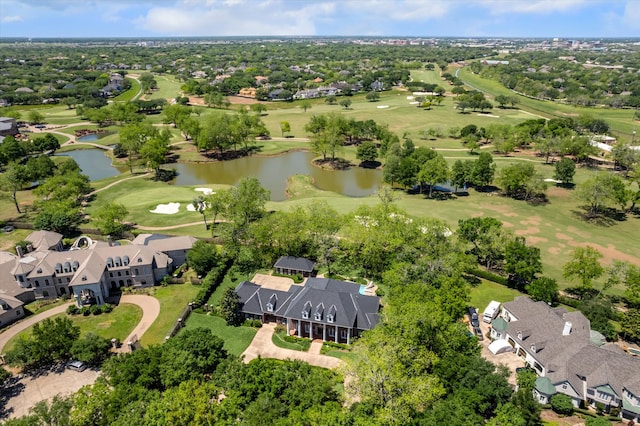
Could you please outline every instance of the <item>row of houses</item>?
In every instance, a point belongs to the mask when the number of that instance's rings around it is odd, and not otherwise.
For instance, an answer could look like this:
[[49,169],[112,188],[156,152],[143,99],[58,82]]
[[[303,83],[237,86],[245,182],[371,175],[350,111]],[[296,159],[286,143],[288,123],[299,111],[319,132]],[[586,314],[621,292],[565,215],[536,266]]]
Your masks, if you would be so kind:
[[188,251],[195,241],[194,237],[186,236],[170,237],[158,234],[140,234],[130,244],[119,245],[109,242],[93,241],[86,237],[82,237],[86,243],[83,249],[63,250],[61,234],[48,231],[35,231],[25,238],[30,243],[26,251],[17,246],[17,255],[7,252],[0,252],[0,298],[4,303],[0,317],[0,328],[24,316],[23,304],[38,299],[47,299],[59,297],[72,297],[80,306],[104,303],[111,293],[125,287],[148,287],[152,286],[185,262]]
[[601,404],[607,413],[614,409],[619,410],[622,419],[640,421],[640,358],[629,355],[615,344],[605,344],[603,336],[590,329],[590,321],[579,311],[569,312],[563,308],[553,308],[541,301],[535,302],[524,295],[504,304],[499,317],[492,321],[491,336],[495,340],[490,346],[510,348],[540,375],[535,384],[534,395],[540,403],[548,403],[552,395],[560,393],[570,396],[576,408],[581,405],[595,407]]

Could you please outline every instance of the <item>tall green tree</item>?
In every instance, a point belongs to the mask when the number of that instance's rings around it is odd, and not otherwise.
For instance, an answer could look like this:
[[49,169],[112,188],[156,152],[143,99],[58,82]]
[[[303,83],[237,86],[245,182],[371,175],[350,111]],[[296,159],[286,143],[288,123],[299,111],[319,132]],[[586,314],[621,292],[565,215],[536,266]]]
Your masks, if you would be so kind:
[[522,290],[526,285],[530,283],[535,279],[537,274],[542,272],[542,266],[540,249],[533,246],[527,246],[525,239],[522,237],[517,237],[505,245],[505,257],[504,268],[509,277],[509,281],[515,284],[516,287]]
[[30,182],[31,178],[29,170],[24,166],[15,162],[11,162],[0,176],[0,189],[9,193],[9,195],[14,204],[17,214],[22,214],[17,196],[18,192],[24,188],[26,184]]
[[474,185],[483,189],[492,183],[494,178],[496,167],[493,161],[491,154],[485,152],[481,152],[477,160],[475,161],[473,169],[471,173],[471,180]]
[[432,197],[433,188],[436,184],[448,182],[450,173],[447,161],[441,155],[437,155],[436,157],[426,161],[422,166],[418,174],[418,181],[422,183],[423,182],[429,185],[429,198]]
[[571,159],[567,158],[563,158],[557,162],[555,166],[554,179],[561,181],[565,185],[571,184],[573,182],[573,178],[575,174],[576,169],[575,164]]
[[94,216],[93,214],[96,225],[102,234],[105,235],[120,236],[127,229],[127,225],[124,221],[129,212],[123,204],[115,202],[108,202],[96,210]]
[[567,279],[579,281],[580,285],[583,289],[591,289],[593,281],[597,279],[603,275],[604,269],[599,261],[604,256],[597,250],[589,245],[585,247],[576,247],[571,253],[571,258],[563,267],[563,276]]

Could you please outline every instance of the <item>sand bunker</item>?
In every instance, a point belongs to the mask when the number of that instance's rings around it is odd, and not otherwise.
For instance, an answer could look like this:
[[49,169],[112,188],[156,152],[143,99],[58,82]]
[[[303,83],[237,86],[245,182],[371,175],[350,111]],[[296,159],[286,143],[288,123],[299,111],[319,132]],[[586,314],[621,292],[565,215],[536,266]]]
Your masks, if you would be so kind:
[[549,179],[544,179],[545,182],[550,182],[558,184],[563,182],[562,181],[554,179],[548,178]]
[[412,101],[414,102],[409,102],[410,105],[417,105],[420,103],[417,101]]
[[389,108],[389,106],[387,105],[381,105],[377,106],[378,109],[382,109]]
[[195,188],[195,192],[196,191],[204,193],[204,195],[209,195],[215,193],[212,189],[208,188]]
[[486,117],[499,118],[501,117],[496,115],[490,114],[485,114],[479,113],[476,115]]
[[158,204],[156,208],[154,210],[150,210],[151,213],[164,214],[173,214],[178,213],[180,205],[180,203],[169,203],[167,204]]
[[414,98],[414,96],[407,96],[406,99],[409,100],[413,100]]

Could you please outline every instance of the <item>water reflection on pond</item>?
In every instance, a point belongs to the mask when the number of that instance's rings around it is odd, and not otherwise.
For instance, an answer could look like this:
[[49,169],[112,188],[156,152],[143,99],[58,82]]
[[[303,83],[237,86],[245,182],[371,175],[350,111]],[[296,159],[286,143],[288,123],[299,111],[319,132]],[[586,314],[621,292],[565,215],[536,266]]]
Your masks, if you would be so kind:
[[377,170],[365,169],[358,167],[353,167],[347,170],[339,171],[324,170],[312,165],[314,154],[309,152],[290,152],[274,157],[265,157],[251,156],[223,162],[205,163],[172,164],[166,166],[175,168],[179,174],[172,183],[178,185],[223,184],[235,185],[243,176],[250,176],[258,178],[263,187],[271,191],[271,200],[280,201],[286,198],[285,190],[288,177],[298,174],[311,176],[316,187],[323,190],[330,191],[353,197],[369,196],[377,191],[381,180],[381,172]]
[[79,166],[84,174],[88,176],[90,181],[94,181],[118,175],[121,173],[117,168],[111,165],[111,158],[107,157],[104,150],[99,149],[76,150],[70,151],[54,155],[59,156],[67,156],[73,158]]

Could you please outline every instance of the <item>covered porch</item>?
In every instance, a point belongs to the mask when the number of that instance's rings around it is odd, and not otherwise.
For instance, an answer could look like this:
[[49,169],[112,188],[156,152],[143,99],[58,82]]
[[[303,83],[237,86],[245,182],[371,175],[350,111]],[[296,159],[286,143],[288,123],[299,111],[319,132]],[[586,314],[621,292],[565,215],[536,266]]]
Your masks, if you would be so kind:
[[320,339],[324,341],[332,341],[336,343],[341,343],[350,344],[351,340],[354,336],[354,333],[352,329],[335,325],[319,323],[315,323],[311,321],[298,320],[294,319],[286,320],[287,334],[312,339],[310,340]]

